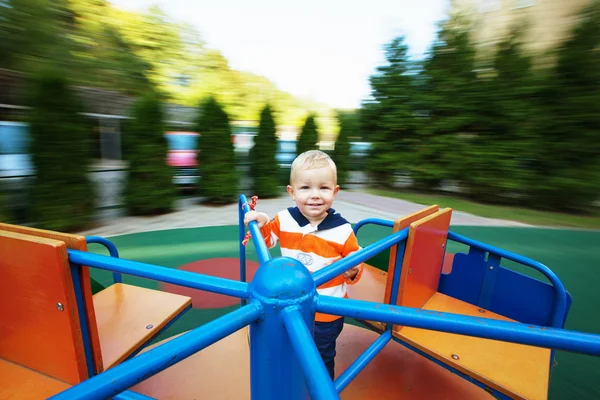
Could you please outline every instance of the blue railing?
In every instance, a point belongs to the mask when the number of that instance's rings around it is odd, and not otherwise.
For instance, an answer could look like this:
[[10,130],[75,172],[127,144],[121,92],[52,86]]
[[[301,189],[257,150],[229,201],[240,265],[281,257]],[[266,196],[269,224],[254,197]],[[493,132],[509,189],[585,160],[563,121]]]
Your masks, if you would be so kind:
[[[105,238],[96,236],[87,236],[86,239],[87,244],[100,244],[104,246],[109,252],[110,256],[115,258],[119,258],[119,254],[117,249],[115,245],[109,240]],[[114,283],[122,283],[122,275],[119,273],[113,271],[113,279]]]
[[[256,399],[305,399],[307,390],[313,399],[339,399],[339,394],[391,339],[391,325],[400,325],[583,353],[600,356],[600,335],[437,312],[431,312],[392,305],[384,307],[377,303],[317,295],[316,287],[382,251],[406,240],[408,230],[399,231],[376,242],[362,250],[311,275],[299,261],[286,257],[271,258],[256,223],[251,221],[249,227],[260,262],[259,268],[250,284],[244,282],[245,270],[241,265],[240,276],[243,281],[236,281],[99,255],[69,250],[69,257],[72,264],[88,266],[232,296],[246,300],[247,304],[239,309],[177,337],[104,372],[57,395],[52,399],[102,399],[113,396],[120,398],[136,398],[127,389],[240,329],[250,324],[250,336],[251,398]],[[330,379],[312,338],[314,311],[361,319],[388,323],[387,330],[334,382]],[[403,257],[403,246],[398,246],[393,286],[397,294],[400,267]],[[246,199],[243,195],[239,198],[241,223],[248,208]],[[370,223],[392,226],[389,221],[369,219]],[[240,256],[245,262],[245,249],[240,248]],[[494,247],[483,245],[491,250],[498,252]],[[244,236],[240,228],[240,240]]]

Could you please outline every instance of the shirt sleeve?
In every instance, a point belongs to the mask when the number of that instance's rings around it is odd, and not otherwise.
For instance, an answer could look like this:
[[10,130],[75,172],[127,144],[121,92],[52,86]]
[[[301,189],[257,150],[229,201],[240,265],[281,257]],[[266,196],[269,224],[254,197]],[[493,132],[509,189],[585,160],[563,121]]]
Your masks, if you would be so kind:
[[261,233],[267,247],[270,248],[274,247],[277,243],[279,239],[280,231],[280,224],[278,215],[277,215],[261,228]]

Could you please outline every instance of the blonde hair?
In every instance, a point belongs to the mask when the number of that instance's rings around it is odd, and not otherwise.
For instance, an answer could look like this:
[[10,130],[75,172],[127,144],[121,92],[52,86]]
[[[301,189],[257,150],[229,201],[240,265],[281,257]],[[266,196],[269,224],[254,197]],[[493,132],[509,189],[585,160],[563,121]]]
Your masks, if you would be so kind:
[[330,156],[323,152],[318,150],[309,150],[297,156],[291,165],[290,178],[290,183],[292,182],[294,176],[297,171],[302,170],[316,169],[324,167],[330,167],[333,171],[336,182],[337,182],[337,168]]

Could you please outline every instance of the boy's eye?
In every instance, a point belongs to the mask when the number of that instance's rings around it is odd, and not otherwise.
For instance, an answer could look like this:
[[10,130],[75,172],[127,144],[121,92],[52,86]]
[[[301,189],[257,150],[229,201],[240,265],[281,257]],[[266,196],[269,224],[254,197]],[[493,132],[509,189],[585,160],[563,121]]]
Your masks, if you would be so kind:
[[321,190],[329,190],[329,187],[327,186],[323,186],[322,185]]
[[307,186],[303,186],[299,189],[306,190],[310,188]]

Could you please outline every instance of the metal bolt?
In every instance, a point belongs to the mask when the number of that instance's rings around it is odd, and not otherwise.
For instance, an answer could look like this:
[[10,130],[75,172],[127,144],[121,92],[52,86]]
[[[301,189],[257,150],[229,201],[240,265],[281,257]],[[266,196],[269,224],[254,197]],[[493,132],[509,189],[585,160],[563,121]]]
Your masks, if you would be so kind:
[[64,311],[64,307],[62,303],[58,302],[57,301],[56,306],[57,310],[61,312]]
[[380,272],[381,275],[385,275],[385,272],[383,271]]
[[154,325],[150,324],[146,326],[146,329],[151,329],[154,327],[152,326]]
[[456,354],[452,354],[452,355],[451,357],[455,360],[459,360],[459,356]]
[[481,313],[485,313],[485,310],[483,308],[479,308],[478,311]]
[[492,266],[490,266],[489,269],[492,270],[495,268]]
[[445,244],[442,244],[441,247],[444,248],[445,248]]
[[409,273],[408,271],[409,274],[412,273],[412,268],[409,268]]

